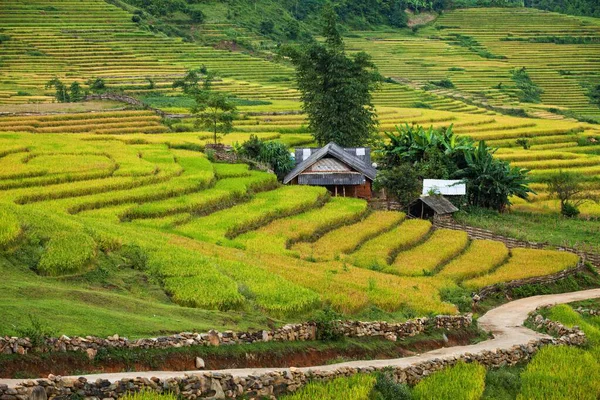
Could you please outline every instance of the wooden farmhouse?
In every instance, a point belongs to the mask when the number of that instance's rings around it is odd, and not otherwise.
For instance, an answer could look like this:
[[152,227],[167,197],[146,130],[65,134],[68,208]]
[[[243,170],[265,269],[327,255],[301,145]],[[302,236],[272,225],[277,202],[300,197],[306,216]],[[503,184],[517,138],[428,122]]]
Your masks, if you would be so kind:
[[326,187],[334,196],[354,197],[370,199],[372,195],[372,183],[378,171],[371,164],[370,148],[343,148],[332,142],[321,148],[300,148],[295,150],[296,166],[283,180],[283,184],[322,186]]

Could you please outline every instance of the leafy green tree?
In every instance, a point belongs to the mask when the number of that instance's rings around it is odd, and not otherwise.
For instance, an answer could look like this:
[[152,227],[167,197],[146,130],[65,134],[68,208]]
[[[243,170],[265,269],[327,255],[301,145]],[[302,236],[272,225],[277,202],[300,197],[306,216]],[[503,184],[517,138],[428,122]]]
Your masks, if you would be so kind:
[[406,126],[397,128],[395,133],[386,133],[389,141],[375,152],[380,166],[380,172],[385,178],[387,173],[402,165],[410,165],[411,172],[420,178],[463,179],[467,185],[467,201],[471,205],[502,210],[510,204],[509,197],[514,196],[525,198],[531,191],[528,186],[527,170],[512,167],[507,162],[493,158],[494,151],[482,142],[476,147],[471,139],[461,136],[456,136],[452,131],[452,127],[445,129],[424,128],[420,126]]
[[516,68],[511,71],[513,81],[515,82],[517,87],[519,90],[519,99],[521,102],[534,103],[539,103],[541,100],[541,95],[544,91],[532,81],[525,67],[520,68]]
[[195,126],[210,129],[213,133],[214,143],[217,144],[217,132],[228,133],[233,129],[233,122],[237,117],[237,107],[226,94],[209,91],[210,92],[204,92],[196,96],[196,105],[191,109],[196,118]]
[[237,153],[243,157],[255,160],[270,167],[277,176],[280,181],[285,175],[293,169],[294,165],[294,161],[286,145],[280,142],[273,141],[269,142],[262,141],[255,135],[251,135],[249,140],[245,141],[242,145],[237,148]]
[[[203,72],[199,69],[190,69],[183,78],[174,81],[172,85],[174,89],[180,88],[187,95],[192,96],[196,96],[200,92],[201,88],[202,76],[207,74],[208,72],[205,68]],[[211,78],[207,76],[207,78]]]
[[422,190],[422,183],[415,168],[409,163],[404,162],[390,169],[384,169],[379,171],[374,182],[374,189],[377,190],[385,189],[387,195],[393,197],[400,203],[401,207],[406,208],[414,199],[418,198]]
[[267,19],[269,20],[264,20],[260,22],[259,29],[262,34],[267,35],[271,34],[274,32],[275,24],[273,20]]
[[532,190],[528,187],[529,181],[526,170],[511,166],[506,162],[493,157],[494,149],[490,149],[482,140],[474,151],[465,153],[466,168],[458,171],[456,176],[463,179],[467,185],[467,197],[470,205],[493,209],[502,211],[511,204],[509,198],[515,196],[525,199]]
[[585,197],[581,196],[585,191],[583,184],[583,176],[570,172],[560,170],[559,172],[549,177],[547,181],[548,191],[552,197],[559,199],[560,203],[561,214],[568,217],[573,217],[579,215],[579,206],[586,201],[591,201],[598,202],[598,198],[588,193]]
[[464,168],[466,164],[464,153],[473,150],[473,140],[467,137],[454,135],[452,126],[445,129],[423,128],[422,126],[405,124],[404,126],[396,126],[395,132],[385,132],[388,139],[387,143],[382,144],[380,149],[376,151],[380,165],[384,168],[391,168],[402,163],[407,162],[413,165],[420,165],[423,172],[428,169],[422,164],[428,161],[432,162],[431,169],[436,171],[441,167],[435,165],[444,164],[448,173],[439,172],[433,175],[437,176],[423,176],[427,178],[444,178],[458,169]]
[[58,102],[62,103],[66,103],[70,102],[70,96],[66,85],[56,77],[46,83],[45,88],[48,89],[54,86],[55,92],[55,97]]
[[237,117],[237,108],[234,102],[225,94],[212,91],[212,83],[215,77],[214,73],[206,71],[203,76],[199,69],[188,71],[184,78],[174,82],[172,86],[175,88],[181,88],[185,94],[191,96],[195,99],[195,103],[191,110],[196,119],[194,127],[207,129],[213,132],[214,143],[217,144],[217,133],[227,133],[231,131],[233,127],[233,122]]
[[381,79],[368,55],[362,52],[349,57],[345,52],[342,38],[337,25],[335,13],[331,7],[326,7],[324,15],[324,28],[325,44],[313,42],[300,48],[286,48],[282,54],[289,56],[296,68],[296,75],[304,110],[308,116],[310,128],[316,141],[321,145],[333,141],[342,146],[360,146],[370,141],[375,136],[377,121],[371,93],[377,86]]
[[69,93],[71,103],[72,102],[78,102],[82,101],[85,95],[79,83],[75,81],[70,85]]
[[588,95],[592,103],[598,105],[600,108],[600,84],[596,84],[589,90]]
[[100,93],[106,90],[106,83],[104,79],[102,78],[91,78],[93,79],[89,79],[86,83],[89,87],[90,91],[94,93]]
[[190,17],[191,22],[198,24],[200,24],[204,22],[206,17],[204,13],[200,10],[190,10],[188,13]]

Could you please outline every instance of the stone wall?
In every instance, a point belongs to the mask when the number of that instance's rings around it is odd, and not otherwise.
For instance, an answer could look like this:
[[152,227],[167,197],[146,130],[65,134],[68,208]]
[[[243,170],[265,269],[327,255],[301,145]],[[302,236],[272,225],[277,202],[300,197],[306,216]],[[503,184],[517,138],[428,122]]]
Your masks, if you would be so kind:
[[213,152],[212,156],[215,161],[220,162],[231,163],[235,163],[239,162],[237,154],[233,150],[232,146],[228,146],[221,144],[207,144],[203,147],[206,154],[207,150]]
[[[187,399],[262,398],[271,398],[295,391],[311,380],[327,381],[338,377],[349,376],[359,373],[371,373],[380,369],[371,367],[359,368],[342,367],[329,371],[321,371],[316,367],[307,371],[294,368],[278,370],[258,375],[235,376],[217,372],[201,372],[196,374],[164,379],[154,378],[126,378],[116,382],[100,379],[93,381],[81,377],[77,379],[68,379],[50,375],[47,379],[30,380],[10,389],[7,385],[0,385],[0,400],[30,400],[63,399],[72,395],[92,399],[116,399],[130,392],[135,392],[143,389],[161,392],[171,392]],[[485,350],[475,354],[466,353],[460,356],[444,359],[435,358],[417,363],[405,368],[386,368],[392,375],[395,381],[412,385],[434,372],[455,364],[459,361],[476,362],[490,368],[512,365],[528,360],[542,347],[548,345],[581,345],[585,343],[585,334],[577,328],[569,329],[555,322],[541,318],[536,320],[541,329],[554,330],[563,334],[557,338],[543,338],[531,341],[527,344],[493,351]]]
[[581,249],[565,246],[554,246],[547,243],[540,243],[524,241],[496,234],[491,231],[458,223],[453,219],[440,219],[436,218],[433,222],[434,228],[441,228],[465,231],[471,239],[483,239],[499,241],[505,243],[508,248],[531,248],[535,249],[556,248],[557,250],[571,252],[577,254],[585,260],[597,267],[600,267],[600,247],[594,248],[581,248]]
[[574,310],[580,314],[585,315],[596,316],[600,316],[600,310],[594,309],[589,309],[581,307],[578,307],[578,308]]
[[[228,331],[220,332],[213,330],[206,333],[198,333],[184,332],[179,334],[154,338],[146,338],[131,340],[115,335],[104,338],[90,336],[82,337],[72,337],[62,336],[58,338],[47,338],[42,346],[34,347],[29,338],[7,337],[0,337],[0,354],[25,354],[31,352],[52,352],[85,351],[92,358],[100,348],[118,348],[139,349],[185,347],[190,346],[212,346],[255,343],[256,342],[308,341],[317,339],[317,325],[311,322],[297,324],[289,324],[275,330],[251,332],[238,332]],[[431,318],[419,318],[401,323],[345,321],[337,321],[336,325],[342,335],[349,337],[384,337],[390,340],[395,340],[416,335],[423,332],[429,327],[450,330],[456,330],[470,326],[472,322],[471,314],[454,316],[438,316]]]

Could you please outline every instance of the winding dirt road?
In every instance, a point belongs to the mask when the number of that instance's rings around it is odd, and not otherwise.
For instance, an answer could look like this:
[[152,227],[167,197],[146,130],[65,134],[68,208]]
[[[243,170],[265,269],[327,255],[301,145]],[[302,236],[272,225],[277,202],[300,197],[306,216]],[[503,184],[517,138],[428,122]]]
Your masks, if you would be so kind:
[[[600,298],[600,288],[576,292],[551,295],[536,296],[513,301],[491,310],[477,320],[480,328],[493,334],[494,338],[476,344],[443,348],[435,350],[414,356],[396,359],[354,361],[328,365],[299,368],[297,370],[332,371],[342,367],[403,367],[433,359],[441,359],[452,358],[467,353],[477,353],[484,350],[509,349],[513,346],[525,344],[532,340],[549,336],[532,331],[522,325],[529,314],[540,306],[558,304],[595,298]],[[158,371],[136,372],[83,375],[89,380],[106,379],[112,382],[126,378],[147,377],[145,378],[157,377],[162,379],[200,373],[196,371]],[[237,376],[259,375],[273,371],[284,371],[289,368],[278,368],[258,369],[249,368],[212,371]],[[13,388],[24,380],[18,379],[0,379],[0,384],[6,384]]]

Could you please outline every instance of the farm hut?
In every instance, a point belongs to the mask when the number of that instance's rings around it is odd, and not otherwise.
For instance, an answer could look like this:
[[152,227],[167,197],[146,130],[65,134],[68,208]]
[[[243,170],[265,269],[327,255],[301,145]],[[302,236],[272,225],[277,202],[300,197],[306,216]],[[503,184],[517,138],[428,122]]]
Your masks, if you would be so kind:
[[409,215],[419,218],[426,219],[434,219],[439,218],[443,219],[451,217],[452,214],[459,210],[447,199],[440,195],[436,195],[432,196],[422,196],[409,205]]
[[321,148],[300,148],[295,150],[296,166],[283,180],[283,184],[301,185],[324,186],[335,196],[354,197],[370,199],[372,195],[372,183],[375,178],[377,171],[371,164],[370,148],[344,148],[332,142]]

